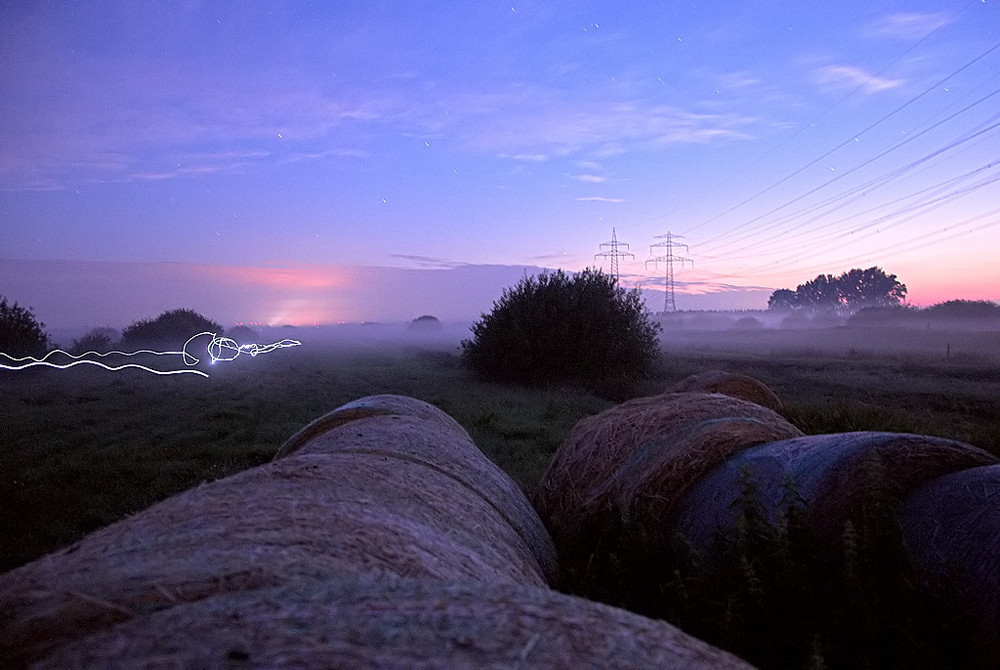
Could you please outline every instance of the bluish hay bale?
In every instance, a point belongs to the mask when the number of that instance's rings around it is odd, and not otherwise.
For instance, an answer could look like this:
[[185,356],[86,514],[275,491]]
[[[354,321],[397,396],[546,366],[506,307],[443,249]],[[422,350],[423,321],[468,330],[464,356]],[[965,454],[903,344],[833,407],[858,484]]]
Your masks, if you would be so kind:
[[82,638],[44,658],[38,668],[87,667],[270,668],[293,667],[318,668],[647,668],[734,669],[751,667],[739,659],[690,636],[667,623],[545,589],[498,583],[477,585],[362,577],[358,580],[298,581],[279,587],[241,593],[230,593],[143,616]]
[[915,491],[904,499],[900,514],[904,542],[913,563],[924,578],[928,588],[936,589],[960,611],[966,613],[966,619],[975,629],[971,636],[983,660],[1000,658],[1000,464],[969,469],[935,479]]
[[772,427],[771,440],[802,434],[775,412],[750,402],[719,394],[691,393],[667,393],[661,395],[631,400],[577,423],[555,453],[537,488],[533,502],[557,545],[565,545],[564,539],[578,537],[600,492],[608,489],[608,483],[625,464],[644,451],[656,451],[659,470],[675,472],[678,488],[694,480],[736,451],[761,441],[757,434],[704,442],[695,450],[684,439],[685,431],[704,423],[722,419],[746,419],[752,423]]
[[672,530],[684,536],[696,549],[708,550],[721,532],[733,529],[741,510],[740,502],[749,481],[763,516],[776,524],[783,510],[793,499],[820,540],[831,546],[838,544],[847,520],[859,525],[863,520],[863,506],[872,494],[885,494],[893,500],[938,477],[969,468],[996,463],[998,458],[978,448],[948,439],[920,435],[878,432],[849,433],[807,436],[759,445],[733,456],[707,474],[688,492],[670,522]]
[[[188,491],[87,536],[78,543],[0,576],[0,666],[25,664],[74,637],[149,613],[229,592],[267,588],[298,579],[335,579],[345,575],[376,574],[478,584],[511,583],[544,587],[555,570],[554,547],[521,490],[477,449],[463,429],[415,403],[383,397],[372,404],[384,413],[353,418],[313,437],[323,444],[315,449],[308,439],[293,453],[273,462]],[[414,404],[421,412],[405,414]]]

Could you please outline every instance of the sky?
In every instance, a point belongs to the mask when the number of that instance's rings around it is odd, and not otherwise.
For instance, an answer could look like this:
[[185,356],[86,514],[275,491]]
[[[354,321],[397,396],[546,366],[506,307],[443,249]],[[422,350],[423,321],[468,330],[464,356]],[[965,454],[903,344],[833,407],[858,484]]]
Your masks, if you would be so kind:
[[663,310],[668,257],[673,257],[678,309],[758,309],[776,288],[792,288],[820,274],[878,265],[907,284],[911,303],[925,305],[953,298],[1000,300],[1000,112],[1000,2],[993,0],[674,2],[533,1],[529,2],[30,2],[0,3],[0,294],[32,307],[39,319],[54,326],[121,325],[176,307],[196,308],[220,322],[300,323],[411,319],[423,314],[468,321],[489,310],[505,286],[544,268],[610,267],[616,240],[621,283],[643,290],[652,311]]

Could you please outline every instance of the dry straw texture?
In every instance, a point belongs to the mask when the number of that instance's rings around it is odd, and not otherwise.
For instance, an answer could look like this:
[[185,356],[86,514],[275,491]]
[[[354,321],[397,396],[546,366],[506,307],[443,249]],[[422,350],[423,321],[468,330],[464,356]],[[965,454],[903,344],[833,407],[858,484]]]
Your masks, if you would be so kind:
[[401,408],[385,407],[393,401],[375,401],[382,413],[335,424],[333,431],[318,435],[295,453],[271,463],[186,492],[96,532],[76,544],[0,576],[0,664],[18,665],[40,656],[73,637],[150,613],[230,592],[240,593],[302,579],[329,579],[361,574],[380,574],[478,584],[505,583],[543,587],[555,571],[554,550],[533,510],[517,486],[479,452],[464,431],[438,410],[428,413],[424,403],[400,401]]
[[873,495],[887,495],[895,499],[938,477],[965,469],[998,462],[995,457],[976,447],[946,439],[921,435],[875,432],[856,432],[839,434],[815,435],[764,444],[736,455],[707,474],[688,494],[678,509],[674,527],[698,547],[709,548],[721,529],[732,529],[740,510],[741,478],[753,482],[757,498],[765,515],[775,522],[791,492],[798,496],[805,518],[823,541],[832,546],[838,543],[848,519],[857,525],[863,521],[865,501]]
[[673,393],[629,401],[577,424],[555,455],[541,483],[534,502],[552,535],[560,556],[561,586],[569,591],[616,604],[632,603],[650,588],[642,576],[651,558],[657,565],[663,561],[655,558],[670,539],[665,519],[687,490],[706,472],[735,453],[759,443],[797,436],[802,434],[773,411],[750,402],[719,394]]
[[972,636],[983,660],[1000,658],[1000,464],[965,470],[936,479],[915,491],[904,500],[900,515],[904,540],[913,562],[929,584],[941,588],[969,614],[968,620],[975,632]]
[[336,667],[341,668],[641,668],[732,669],[750,667],[738,659],[689,636],[666,623],[544,589],[504,584],[478,585],[363,578],[359,581],[301,581],[261,591],[228,594],[140,617],[79,640],[46,659],[42,667],[65,668],[171,667],[212,668]]
[[704,473],[734,453],[760,442],[797,436],[802,433],[773,411],[750,402],[719,394],[689,393],[668,393],[628,401],[578,423],[559,447],[542,478],[534,499],[536,508],[551,532],[560,552],[570,543],[575,543],[592,523],[590,516],[595,509],[608,508],[619,495],[630,501],[645,491],[651,495],[668,499],[662,503],[668,508],[681,492]]
[[671,388],[671,392],[689,392],[718,393],[752,402],[767,408],[778,411],[783,407],[782,403],[778,396],[764,383],[754,378],[737,373],[714,370],[692,375],[678,382]]

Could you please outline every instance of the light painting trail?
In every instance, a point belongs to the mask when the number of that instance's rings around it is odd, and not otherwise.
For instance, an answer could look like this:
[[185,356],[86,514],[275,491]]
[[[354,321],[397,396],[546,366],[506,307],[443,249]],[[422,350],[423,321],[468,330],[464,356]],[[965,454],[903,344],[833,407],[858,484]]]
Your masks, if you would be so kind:
[[[0,369],[13,370],[21,370],[34,367],[48,367],[58,369],[66,369],[82,365],[94,365],[110,371],[117,371],[125,369],[137,369],[159,375],[193,374],[205,377],[210,376],[203,371],[192,368],[202,360],[190,352],[189,348],[195,340],[205,337],[211,338],[205,349],[211,363],[232,361],[242,354],[246,354],[252,357],[271,352],[277,349],[301,346],[301,341],[286,339],[271,344],[261,345],[255,343],[240,345],[234,340],[206,331],[190,337],[180,351],[158,351],[145,349],[129,352],[115,350],[107,352],[88,351],[81,354],[73,354],[61,349],[55,349],[38,358],[29,356],[15,357],[0,351],[0,357],[8,359],[17,365],[0,363]],[[158,370],[141,364],[131,363],[112,365],[87,357],[94,356],[104,358],[111,356],[122,356],[129,357],[139,355],[171,356],[180,355],[188,368],[169,370]],[[74,360],[64,363],[56,363],[48,359],[61,355]]]

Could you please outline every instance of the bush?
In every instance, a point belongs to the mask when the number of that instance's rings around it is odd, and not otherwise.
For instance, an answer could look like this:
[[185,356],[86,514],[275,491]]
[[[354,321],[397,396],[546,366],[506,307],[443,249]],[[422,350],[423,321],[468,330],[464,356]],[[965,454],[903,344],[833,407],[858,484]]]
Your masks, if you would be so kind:
[[489,314],[485,314],[472,326],[473,338],[462,342],[462,357],[467,366],[488,379],[531,384],[578,381],[592,388],[607,388],[647,376],[653,369],[659,357],[659,324],[653,322],[637,290],[627,291],[618,285],[615,278],[592,268],[573,275],[560,270],[522,279],[515,287],[506,289]]
[[5,297],[0,297],[0,352],[16,358],[27,356],[42,356],[49,347],[49,336],[44,330],[44,324],[39,322],[35,317],[31,308],[22,307],[16,302],[10,305]]
[[410,322],[407,327],[407,332],[424,334],[440,332],[443,327],[439,319],[431,315],[423,315]]
[[244,325],[238,325],[226,331],[226,337],[236,341],[239,345],[254,344],[259,343],[260,335],[256,330]]
[[923,314],[934,319],[983,320],[995,320],[1000,319],[1000,305],[994,302],[985,300],[971,300],[955,299],[933,305],[924,309]]
[[115,329],[108,327],[100,327],[91,330],[81,337],[73,341],[70,352],[75,355],[81,355],[85,353],[93,351],[105,353],[117,346],[121,339],[121,334]]
[[182,347],[189,338],[202,332],[210,332],[218,335],[223,333],[222,326],[190,309],[176,309],[164,312],[154,319],[145,319],[134,322],[123,330],[121,343],[123,347],[135,348],[158,347]]

